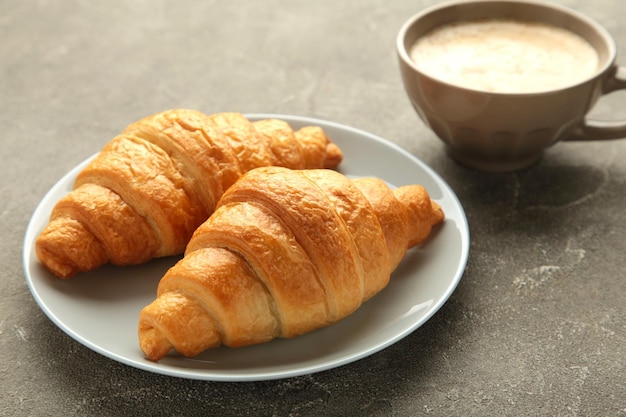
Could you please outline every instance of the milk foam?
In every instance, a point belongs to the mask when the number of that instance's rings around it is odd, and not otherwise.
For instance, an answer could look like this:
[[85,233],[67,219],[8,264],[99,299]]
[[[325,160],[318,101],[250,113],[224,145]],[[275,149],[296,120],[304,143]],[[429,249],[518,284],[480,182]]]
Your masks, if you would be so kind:
[[586,40],[574,33],[557,27],[545,24],[496,19],[461,22],[445,25],[425,35],[414,44],[410,51],[411,58],[420,70],[433,77],[451,84],[484,91],[507,93],[526,93],[548,91],[570,86],[582,81],[593,75],[598,68],[599,60],[597,52]]

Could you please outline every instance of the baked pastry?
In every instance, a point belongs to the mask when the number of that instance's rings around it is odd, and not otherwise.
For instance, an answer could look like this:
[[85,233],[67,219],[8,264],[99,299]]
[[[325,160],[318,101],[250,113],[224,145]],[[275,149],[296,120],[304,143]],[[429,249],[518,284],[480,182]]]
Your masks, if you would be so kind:
[[222,113],[209,116],[194,110],[179,109],[158,113],[133,123],[107,144],[95,158],[77,176],[73,191],[59,201],[54,208],[49,222],[36,241],[36,253],[43,265],[57,277],[68,278],[79,272],[93,270],[106,263],[119,265],[140,264],[154,258],[182,253],[193,232],[212,213],[219,198],[243,173],[260,166],[277,165],[294,169],[333,168],[341,162],[342,154],[319,127],[305,127],[294,132],[287,122],[276,120],[265,120],[252,123],[240,113]]
[[333,170],[292,170],[275,167],[255,169],[242,176],[222,197],[214,214],[196,230],[181,260],[168,270],[158,285],[157,298],[140,312],[138,330],[140,347],[149,359],[158,361],[172,349],[186,356],[194,356],[207,349],[222,345],[237,347],[266,342],[278,337],[289,338],[332,324],[354,312],[362,303],[382,290],[409,247],[419,244],[428,237],[433,226],[445,220],[443,211],[422,186],[410,185],[391,190],[383,180],[372,178],[350,179]]

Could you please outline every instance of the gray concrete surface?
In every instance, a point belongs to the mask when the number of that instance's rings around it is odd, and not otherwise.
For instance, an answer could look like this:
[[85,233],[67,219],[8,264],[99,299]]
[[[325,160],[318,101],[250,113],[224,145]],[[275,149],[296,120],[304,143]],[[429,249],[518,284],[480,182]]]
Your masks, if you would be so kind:
[[[26,1],[0,1],[0,324],[0,415],[9,416],[398,416],[626,416],[626,292],[624,246],[626,239],[626,141],[559,144],[550,149],[540,163],[522,172],[498,175],[478,173],[459,166],[447,157],[440,142],[419,122],[402,89],[394,51],[395,34],[406,18],[435,1],[203,1]],[[400,145],[432,167],[451,185],[464,205],[472,231],[471,255],[463,280],[444,308],[422,327],[398,343],[374,355],[341,368],[293,379],[248,383],[203,382],[156,375],[119,364],[84,347],[56,327],[37,306],[28,289],[22,267],[22,243],[27,222],[40,199],[61,176],[100,147],[127,124],[153,112],[176,107],[192,107],[208,113],[226,111],[282,113],[318,117],[362,128]],[[562,0],[557,3],[579,9],[606,26],[616,39],[622,61],[626,64],[626,31],[623,2]],[[626,116],[626,97],[618,92],[600,103],[594,113],[601,117]]]

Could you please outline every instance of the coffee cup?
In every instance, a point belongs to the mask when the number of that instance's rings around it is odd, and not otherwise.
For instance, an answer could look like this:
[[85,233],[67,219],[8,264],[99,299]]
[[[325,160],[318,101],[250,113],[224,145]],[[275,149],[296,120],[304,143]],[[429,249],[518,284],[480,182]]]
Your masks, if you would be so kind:
[[[617,66],[615,42],[604,28],[584,14],[550,3],[520,0],[458,0],[440,4],[424,10],[410,18],[400,29],[396,44],[403,84],[412,104],[419,116],[445,144],[449,155],[463,165],[483,171],[513,171],[527,167],[540,159],[545,149],[562,140],[600,140],[626,138],[626,120],[606,121],[589,119],[588,113],[601,96],[616,90],[626,88],[626,67]],[[462,71],[458,68],[473,59],[473,51],[458,52],[452,42],[459,39],[471,48],[491,42],[502,30],[527,41],[534,38],[542,42],[552,42],[546,33],[536,34],[535,30],[548,30],[557,35],[568,35],[583,45],[578,51],[576,45],[563,47],[563,40],[555,39],[547,51],[518,51],[516,46],[487,49],[492,56],[473,62],[474,67]],[[563,57],[563,62],[547,63],[536,71],[552,74],[553,79],[539,81],[532,73],[544,58],[566,52],[573,47],[573,57]],[[593,59],[581,56],[584,47],[592,51]],[[587,73],[569,74],[569,70],[582,69],[587,66]],[[436,67],[439,58],[447,62],[447,66]],[[502,71],[498,76],[490,73],[496,66]],[[418,49],[418,40],[430,49]],[[467,29],[469,24],[477,24],[479,28]],[[434,38],[437,31],[441,36],[440,41]],[[471,74],[464,80],[463,71]],[[486,82],[493,76],[493,83]],[[582,58],[579,64],[573,60]],[[446,35],[444,30],[453,30]]]

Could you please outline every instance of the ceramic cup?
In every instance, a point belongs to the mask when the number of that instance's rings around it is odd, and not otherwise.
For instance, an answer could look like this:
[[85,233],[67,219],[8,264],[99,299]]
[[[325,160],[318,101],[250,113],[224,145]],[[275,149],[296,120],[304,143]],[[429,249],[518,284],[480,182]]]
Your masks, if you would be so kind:
[[[485,171],[511,171],[524,168],[539,160],[544,150],[561,140],[592,140],[626,138],[626,120],[616,121],[591,120],[586,116],[599,97],[613,91],[626,88],[626,68],[616,65],[616,49],[614,41],[605,29],[589,18],[577,12],[556,5],[543,2],[516,0],[463,0],[443,3],[420,12],[408,20],[399,31],[396,44],[404,87],[419,116],[445,144],[451,157],[466,166]],[[442,81],[421,71],[410,57],[410,50],[416,41],[430,31],[445,24],[477,19],[496,19],[500,18],[547,24],[569,30],[579,35],[594,47],[599,59],[596,72],[582,81],[568,87],[529,93],[496,93],[462,87]]]

